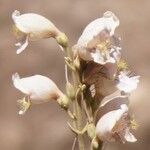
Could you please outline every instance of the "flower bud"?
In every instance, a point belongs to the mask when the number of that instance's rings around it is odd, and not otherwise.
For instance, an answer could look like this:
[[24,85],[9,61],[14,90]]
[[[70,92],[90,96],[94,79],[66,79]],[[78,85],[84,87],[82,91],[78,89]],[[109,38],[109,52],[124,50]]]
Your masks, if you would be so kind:
[[79,70],[81,65],[80,64],[80,60],[79,56],[76,56],[74,60],[74,64],[77,69]]
[[29,40],[30,41],[34,41],[40,39],[54,37],[52,38],[57,38],[57,42],[61,45],[63,46],[66,45],[66,39],[67,39],[65,35],[59,31],[51,21],[44,17],[40,15],[33,13],[29,13],[23,14],[21,15],[19,11],[15,10],[12,14],[12,18],[18,31],[20,31],[24,35],[22,40],[23,41],[18,43],[15,45],[19,47],[17,50],[17,54],[21,53],[28,45]]
[[62,96],[61,97],[57,99],[57,101],[62,108],[67,110],[69,106],[69,100],[67,96],[64,95]]
[[87,132],[88,136],[92,139],[94,138],[96,134],[95,131],[95,125],[91,123],[89,124],[88,124],[87,128]]
[[66,48],[68,45],[68,37],[63,33],[61,33],[57,35],[56,38],[57,43],[64,48]]
[[75,98],[75,92],[74,88],[70,82],[67,82],[66,85],[66,92],[68,97],[72,100]]
[[[17,73],[13,75],[12,78],[14,86],[28,97],[28,101],[32,101],[30,102],[34,104],[38,104],[42,103],[47,102],[53,99],[55,100],[59,99],[59,98],[64,96],[65,95],[61,92],[53,81],[47,77],[40,75],[36,75],[24,78],[20,78],[18,74],[19,73]],[[23,99],[22,103],[19,104],[23,104],[25,106],[24,104],[27,104],[25,101],[25,99]],[[29,105],[25,105],[27,106]],[[23,109],[25,109],[24,107]]]
[[92,150],[98,150],[99,146],[99,142],[97,138],[96,137],[92,140],[91,147],[92,145]]

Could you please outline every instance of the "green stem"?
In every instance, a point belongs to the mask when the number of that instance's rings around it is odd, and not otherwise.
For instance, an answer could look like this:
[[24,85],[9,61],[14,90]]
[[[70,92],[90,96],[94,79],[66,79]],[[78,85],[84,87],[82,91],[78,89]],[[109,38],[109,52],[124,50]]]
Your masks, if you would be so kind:
[[[74,105],[74,110],[77,117],[76,123],[76,127],[78,130],[82,130],[83,125],[82,124],[82,118],[83,120],[82,115],[82,110],[81,103],[82,99],[81,98],[83,97],[79,96],[79,98],[77,93],[76,98],[73,105]],[[85,150],[84,139],[83,140],[83,135],[79,134],[78,135],[78,142],[79,150]],[[73,72],[73,73],[72,77],[73,75],[75,89],[77,90],[78,87],[80,83],[78,82],[80,82],[78,76],[79,75],[75,72]]]
[[[83,97],[82,96],[78,96],[78,94],[77,94],[75,99],[72,104],[73,106],[73,110],[76,117],[76,119],[74,120],[72,120],[74,127],[75,128],[80,131],[81,131],[83,127],[82,122],[83,122],[82,118],[83,120],[82,115],[82,109],[81,102]],[[72,71],[74,70],[70,69],[72,73],[73,83],[73,85],[76,92],[80,84],[80,78],[79,78],[80,76],[78,72],[76,71]],[[84,141],[83,134],[81,134],[77,133],[77,137],[78,141],[79,150],[85,150],[85,146]],[[73,59],[72,55],[72,51],[67,47],[65,51],[66,51],[67,55],[67,57],[71,58],[73,61],[72,57]]]

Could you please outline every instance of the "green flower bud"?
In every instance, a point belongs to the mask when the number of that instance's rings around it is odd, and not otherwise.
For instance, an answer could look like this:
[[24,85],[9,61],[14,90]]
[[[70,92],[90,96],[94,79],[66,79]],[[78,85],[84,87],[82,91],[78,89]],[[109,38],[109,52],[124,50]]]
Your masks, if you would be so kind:
[[99,146],[99,143],[96,137],[94,138],[93,139],[91,144],[92,146],[92,150],[98,150]]
[[73,85],[69,82],[67,82],[66,87],[66,92],[68,97],[72,100],[75,98],[75,93]]
[[80,68],[80,60],[78,55],[74,60],[74,64],[77,69],[79,70]]
[[57,43],[63,47],[64,48],[66,48],[68,45],[68,37],[63,33],[61,33],[57,35],[56,38]]
[[58,103],[62,108],[67,110],[69,106],[69,100],[67,96],[65,95],[64,95],[59,98],[57,100]]
[[95,131],[95,125],[92,123],[90,123],[87,127],[87,132],[88,136],[92,139],[94,138],[96,134]]

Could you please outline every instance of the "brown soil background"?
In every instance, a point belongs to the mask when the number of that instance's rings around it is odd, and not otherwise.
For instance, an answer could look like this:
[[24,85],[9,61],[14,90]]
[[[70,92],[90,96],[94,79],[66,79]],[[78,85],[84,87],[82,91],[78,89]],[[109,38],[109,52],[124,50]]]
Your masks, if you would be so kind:
[[63,91],[65,86],[63,54],[53,39],[43,40],[31,43],[25,52],[24,52],[17,56],[15,52],[16,50],[14,43],[16,42],[11,30],[12,23],[11,14],[15,9],[19,10],[23,13],[28,12],[38,13],[48,18],[56,24],[56,26],[67,34],[70,40],[72,45],[75,44],[85,26],[91,21],[101,16],[105,11],[110,10],[114,12],[120,19],[121,24],[117,30],[117,32],[122,38],[122,53],[130,65],[131,69],[141,76],[140,83],[137,90],[131,95],[131,111],[135,114],[139,127],[135,134],[138,140],[135,144],[121,144],[113,143],[107,145],[106,150],[150,150],[150,101],[149,97],[150,81],[150,6],[150,0],[78,0],[0,0],[0,150],[70,150],[71,148],[74,137],[67,127],[66,122],[68,119],[64,112],[53,102],[43,104],[34,106],[22,117],[17,114],[16,100],[23,95],[13,87],[11,77],[13,73],[17,72],[22,76],[28,76],[36,74],[46,75],[55,81]]

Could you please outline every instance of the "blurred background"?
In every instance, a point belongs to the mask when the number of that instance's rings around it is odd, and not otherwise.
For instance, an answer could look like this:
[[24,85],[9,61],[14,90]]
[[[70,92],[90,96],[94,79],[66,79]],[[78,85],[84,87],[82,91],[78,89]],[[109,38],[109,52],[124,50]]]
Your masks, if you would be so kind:
[[135,150],[150,150],[150,102],[149,96],[150,82],[150,0],[89,0],[12,0],[0,0],[0,150],[69,150],[71,149],[74,138],[67,126],[66,122],[68,119],[65,113],[60,109],[56,103],[52,101],[48,103],[33,106],[24,116],[19,116],[16,104],[16,100],[22,97],[23,95],[13,87],[11,77],[13,73],[18,72],[22,78],[23,77],[38,74],[47,76],[54,80],[59,87],[63,90],[65,86],[63,54],[56,43],[53,39],[42,40],[30,43],[27,49],[19,55],[16,55],[16,48],[14,45],[16,41],[12,33],[12,24],[11,13],[16,9],[23,13],[32,12],[40,14],[50,19],[57,27],[68,35],[71,45],[75,44],[83,29],[88,23],[97,18],[102,16],[103,12],[109,10],[114,12],[120,20],[121,23],[116,33],[122,37],[122,45],[123,49],[122,53],[129,63],[132,70],[142,77],[137,90],[131,95],[131,111],[135,114],[139,127],[135,134],[138,140],[136,143],[130,144],[120,144],[114,143],[106,145],[106,150]]

